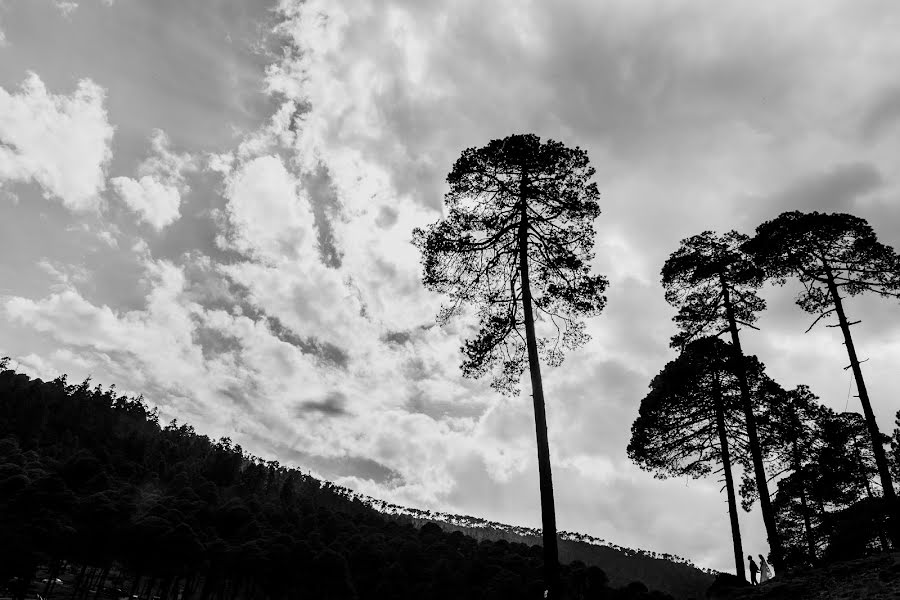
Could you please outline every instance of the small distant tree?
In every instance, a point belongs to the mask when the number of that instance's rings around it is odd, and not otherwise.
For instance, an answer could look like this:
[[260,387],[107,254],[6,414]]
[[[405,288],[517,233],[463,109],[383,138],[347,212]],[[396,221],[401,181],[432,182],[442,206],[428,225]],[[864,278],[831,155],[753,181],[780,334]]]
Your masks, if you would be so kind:
[[598,315],[605,304],[606,278],[589,273],[594,239],[593,221],[599,214],[598,193],[586,152],[528,134],[491,141],[486,147],[465,149],[446,179],[451,187],[445,198],[447,217],[425,228],[414,230],[414,244],[422,251],[423,283],[428,289],[448,295],[452,301],[439,313],[438,322],[444,325],[467,304],[475,307],[480,327],[476,336],[464,343],[462,371],[469,378],[493,373],[492,387],[505,394],[518,393],[517,385],[527,365],[530,372],[535,417],[541,496],[545,574],[552,599],[560,598],[557,540],[548,437],[540,365],[541,357],[550,365],[560,365],[564,350],[577,348],[587,340],[582,318]]
[[745,448],[739,386],[732,367],[731,352],[726,342],[714,337],[706,337],[688,343],[679,357],[668,363],[650,384],[650,391],[641,402],[638,417],[632,425],[632,435],[627,452],[632,461],[658,478],[689,476],[699,479],[711,473],[714,465],[720,465],[724,477],[731,527],[737,576],[746,582],[746,577],[732,468],[732,452],[737,441],[739,454]]
[[885,498],[895,513],[892,536],[896,545],[900,545],[900,513],[886,455],[879,441],[881,437],[849,327],[857,322],[849,322],[843,306],[844,297],[867,293],[896,298],[900,297],[900,258],[893,249],[879,242],[873,230],[864,219],[843,213],[824,214],[816,212],[806,213],[794,211],[785,213],[758,226],[755,237],[744,247],[776,282],[783,284],[789,276],[798,277],[805,290],[797,297],[797,304],[805,311],[817,316],[807,331],[822,319],[835,313],[841,330],[854,376]]
[[749,239],[735,231],[720,235],[707,231],[681,241],[680,247],[667,259],[662,269],[662,279],[666,300],[678,309],[675,321],[681,331],[672,338],[673,347],[681,347],[697,337],[729,333],[731,338],[731,356],[739,386],[755,480],[769,543],[772,563],[777,568],[781,566],[781,544],[769,495],[767,481],[753,407],[753,400],[747,378],[739,333],[739,325],[752,326],[757,313],[765,308],[765,301],[756,293],[764,280],[764,274],[741,248]]

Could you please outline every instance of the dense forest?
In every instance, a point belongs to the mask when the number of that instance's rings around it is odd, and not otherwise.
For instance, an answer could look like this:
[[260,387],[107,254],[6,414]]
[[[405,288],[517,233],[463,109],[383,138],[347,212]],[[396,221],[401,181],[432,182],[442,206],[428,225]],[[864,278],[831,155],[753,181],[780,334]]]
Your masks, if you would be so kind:
[[[117,395],[114,389],[68,384],[64,376],[48,383],[5,369],[0,374],[0,577],[12,597],[76,598],[125,597],[170,599],[231,600],[250,598],[543,598],[542,551],[538,545],[474,539],[459,532],[446,532],[433,523],[418,527],[401,523],[307,474],[248,454],[228,439],[214,441],[175,421],[163,427],[143,399]],[[560,566],[568,598],[672,598],[636,582],[615,590],[601,568],[574,562]]]

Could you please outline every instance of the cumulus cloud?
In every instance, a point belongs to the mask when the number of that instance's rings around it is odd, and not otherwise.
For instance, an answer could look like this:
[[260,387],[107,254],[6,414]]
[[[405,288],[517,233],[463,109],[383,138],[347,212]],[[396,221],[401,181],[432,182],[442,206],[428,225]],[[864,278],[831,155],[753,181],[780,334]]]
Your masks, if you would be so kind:
[[177,220],[180,216],[181,195],[189,190],[184,178],[184,173],[196,169],[193,159],[187,154],[176,154],[169,149],[169,139],[163,131],[156,129],[151,138],[152,154],[138,166],[139,180],[126,177],[115,177],[110,180],[111,185],[126,205],[139,215],[140,219],[159,231]]
[[67,208],[77,211],[98,210],[101,205],[100,193],[105,189],[105,169],[111,157],[110,145],[114,128],[109,124],[104,106],[105,91],[90,80],[81,80],[72,95],[54,95],[49,92],[37,74],[30,73],[17,92],[11,93],[0,87],[0,181],[36,182],[47,196],[59,199]]

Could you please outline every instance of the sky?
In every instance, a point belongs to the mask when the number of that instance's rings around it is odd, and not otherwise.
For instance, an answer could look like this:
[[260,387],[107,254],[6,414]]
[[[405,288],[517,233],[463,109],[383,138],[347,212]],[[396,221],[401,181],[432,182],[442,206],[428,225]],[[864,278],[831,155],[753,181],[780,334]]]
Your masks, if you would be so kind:
[[[462,379],[460,345],[473,332],[471,320],[435,326],[442,298],[425,290],[411,229],[440,219],[446,175],[461,151],[510,134],[530,132],[587,150],[601,195],[593,269],[609,277],[608,306],[586,324],[592,340],[544,374],[558,525],[627,546],[677,554],[707,568],[733,569],[727,506],[717,480],[657,480],[630,463],[625,453],[631,426],[651,378],[672,358],[673,310],[663,299],[659,270],[681,239],[705,230],[748,232],[786,209],[852,212],[869,220],[883,242],[900,248],[900,36],[900,6],[892,0],[745,3],[612,0],[517,1],[325,0],[0,0],[0,352],[25,373],[51,380],[61,373],[144,395],[166,422],[175,418],[212,437],[229,436],[246,450],[393,503],[537,527],[540,513],[533,417],[529,395],[501,397],[483,380]],[[805,382],[834,410],[860,410],[838,330],[817,325],[793,303],[798,287],[764,288],[768,309],[741,341],[785,388]],[[855,297],[847,301],[870,395],[882,430],[893,430],[895,368],[900,358],[900,305],[884,299]],[[766,552],[763,522],[757,511],[740,514],[745,554]]]

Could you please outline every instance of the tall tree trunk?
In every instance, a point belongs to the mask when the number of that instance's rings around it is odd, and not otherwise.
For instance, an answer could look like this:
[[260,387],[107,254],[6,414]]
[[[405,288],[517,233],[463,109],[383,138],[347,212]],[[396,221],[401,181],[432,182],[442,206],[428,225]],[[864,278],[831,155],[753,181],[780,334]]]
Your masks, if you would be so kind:
[[111,567],[111,565],[105,566],[97,583],[96,591],[93,597],[96,600],[100,597]]
[[558,562],[558,546],[548,436],[544,398],[532,308],[528,260],[528,222],[526,189],[527,185],[527,174],[523,173],[520,190],[521,218],[519,229],[519,255],[523,310],[526,332],[526,340],[532,389],[536,431],[541,503],[543,549],[545,576],[549,590],[548,599],[559,600],[562,596]]
[[[875,498],[863,460],[858,446],[854,442],[853,446],[855,462],[858,472],[858,476],[866,492],[868,500],[871,500]],[[886,552],[890,550],[889,544],[883,528],[879,525],[878,530],[879,545],[880,544],[882,551]]]
[[769,494],[761,448],[759,442],[755,417],[752,406],[752,400],[746,373],[743,363],[743,354],[740,342],[734,310],[730,297],[730,291],[723,274],[720,279],[733,348],[733,359],[741,393],[749,444],[761,510],[766,530],[771,556],[771,563],[778,570],[783,566],[783,553]]
[[136,595],[139,588],[140,587],[141,575],[139,572],[136,572],[133,579],[131,588],[129,594],[129,600],[130,600]]
[[[810,562],[814,565],[818,562],[819,558],[816,554],[816,543],[812,533],[812,523],[809,517],[809,503],[806,499],[806,475],[803,471],[803,466],[800,459],[800,448],[795,437],[792,442],[793,448],[794,471],[800,479],[800,508],[803,512],[803,532],[806,539],[806,551],[809,556]],[[795,420],[799,422],[794,414]]]
[[[801,508],[803,515],[805,540],[807,544],[807,551],[810,561],[814,566],[817,562],[817,555],[811,526],[810,511],[806,495],[806,478],[802,466],[801,456],[795,435],[792,441],[792,449],[793,469],[800,479],[800,492]],[[799,432],[801,425],[795,411],[792,409],[793,424]]]
[[86,579],[81,588],[80,592],[79,597],[83,599],[87,597],[93,587],[94,582],[98,572],[98,568],[91,566]]
[[890,473],[886,456],[881,441],[882,436],[873,412],[857,355],[849,328],[849,323],[846,317],[837,285],[830,267],[826,263],[825,268],[829,290],[838,318],[853,373],[857,384],[858,394],[863,410],[864,417],[871,440],[875,460],[882,486],[882,493],[892,517],[891,537],[895,547],[900,547],[900,509]]
[[84,580],[87,567],[87,564],[82,564],[79,574],[74,578],[72,589],[71,598],[75,598],[80,590],[82,585],[84,585]]
[[47,581],[44,587],[41,595],[45,598],[48,598],[54,586],[55,580],[59,574],[61,561],[57,559],[51,561],[50,567],[48,571]]
[[717,429],[719,437],[723,468],[725,479],[732,535],[736,570],[736,574],[742,581],[746,581],[746,574],[744,564],[744,558],[740,531],[728,440],[726,432],[723,402],[718,374],[714,374],[714,395]]

